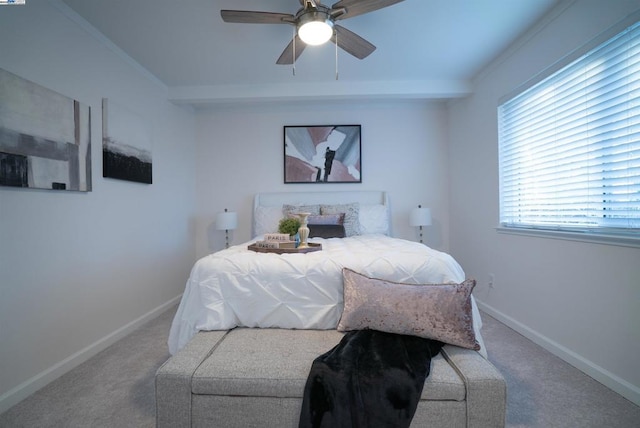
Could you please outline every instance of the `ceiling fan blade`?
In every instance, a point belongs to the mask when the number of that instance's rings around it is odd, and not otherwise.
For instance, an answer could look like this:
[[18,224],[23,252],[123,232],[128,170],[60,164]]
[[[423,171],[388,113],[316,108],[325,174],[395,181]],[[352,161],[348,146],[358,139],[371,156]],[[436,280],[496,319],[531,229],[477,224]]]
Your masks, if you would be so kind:
[[221,10],[220,14],[224,22],[233,23],[245,23],[268,24],[276,24],[295,23],[295,17],[291,14],[252,11],[232,10]]
[[[294,60],[293,56],[294,50],[294,40],[292,40],[287,46],[282,53],[278,59],[276,63],[280,65],[284,65],[293,64]],[[296,35],[295,38],[295,60],[297,60],[307,45]]]
[[336,44],[336,36],[337,38],[337,46],[359,59],[364,59],[373,52],[376,48],[375,46],[363,38],[349,30],[339,25],[334,25],[335,33],[331,40]]
[[346,12],[335,17],[336,20],[347,19],[359,15],[367,13],[399,3],[405,0],[342,0],[332,5],[331,10],[341,9],[345,9]]

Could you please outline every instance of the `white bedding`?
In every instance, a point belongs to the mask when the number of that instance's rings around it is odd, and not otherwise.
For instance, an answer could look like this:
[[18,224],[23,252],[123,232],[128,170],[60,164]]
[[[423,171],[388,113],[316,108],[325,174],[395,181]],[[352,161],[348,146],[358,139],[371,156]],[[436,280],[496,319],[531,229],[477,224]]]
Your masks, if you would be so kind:
[[[275,327],[297,329],[334,329],[337,325],[343,308],[342,268],[347,267],[368,276],[392,281],[410,283],[432,283],[461,282],[466,278],[462,268],[450,255],[434,250],[419,243],[389,237],[385,235],[363,235],[340,239],[326,239],[314,238],[309,241],[322,244],[324,250],[305,254],[289,254],[257,253],[247,249],[249,242],[209,255],[197,261],[192,270],[178,310],[172,324],[168,343],[171,354],[176,354],[199,330],[226,330],[237,326],[254,327]],[[484,345],[480,336],[480,317],[474,302],[474,328],[484,354]]]

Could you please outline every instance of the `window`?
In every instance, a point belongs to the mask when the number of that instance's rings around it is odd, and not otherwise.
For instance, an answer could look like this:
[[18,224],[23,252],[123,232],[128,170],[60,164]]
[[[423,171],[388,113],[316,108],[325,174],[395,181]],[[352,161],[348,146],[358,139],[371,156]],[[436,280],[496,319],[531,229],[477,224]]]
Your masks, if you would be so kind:
[[500,225],[507,228],[541,229],[612,235],[620,234],[640,238],[640,21],[538,83],[500,105],[498,109],[499,131],[500,205]]

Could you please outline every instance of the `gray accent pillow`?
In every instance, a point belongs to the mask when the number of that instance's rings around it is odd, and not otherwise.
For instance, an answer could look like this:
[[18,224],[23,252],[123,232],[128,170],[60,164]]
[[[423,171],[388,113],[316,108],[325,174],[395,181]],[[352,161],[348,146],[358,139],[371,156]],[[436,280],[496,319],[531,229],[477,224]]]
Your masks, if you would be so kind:
[[359,203],[354,203],[331,205],[320,205],[320,214],[324,215],[327,214],[336,214],[343,213],[345,214],[344,221],[345,232],[347,237],[352,236],[360,235],[359,210]]
[[343,225],[325,224],[309,224],[308,227],[310,231],[309,233],[309,237],[312,238],[316,237],[328,239],[329,238],[344,238],[346,235],[345,230]]
[[475,285],[475,280],[469,279],[459,284],[405,284],[370,278],[347,268],[343,268],[344,290],[344,310],[336,330],[343,331],[370,329],[393,333],[409,335],[438,340],[445,343],[476,350],[480,349],[473,327],[471,293]]
[[307,221],[308,225],[343,225],[344,223],[345,213],[341,213],[337,214],[313,215],[308,216]]
[[320,205],[316,204],[317,205],[297,205],[283,204],[282,211],[283,217],[289,217],[290,214],[296,214],[304,212],[307,212],[313,215],[320,215]]

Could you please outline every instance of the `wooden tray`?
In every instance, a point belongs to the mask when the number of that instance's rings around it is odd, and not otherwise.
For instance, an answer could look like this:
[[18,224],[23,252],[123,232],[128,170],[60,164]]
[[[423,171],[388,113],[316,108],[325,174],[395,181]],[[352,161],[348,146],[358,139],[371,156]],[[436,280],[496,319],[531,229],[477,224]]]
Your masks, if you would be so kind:
[[248,249],[252,251],[264,253],[289,254],[301,254],[318,251],[322,251],[322,244],[314,243],[308,243],[309,247],[303,248],[266,248],[258,247],[254,244],[248,246]]

